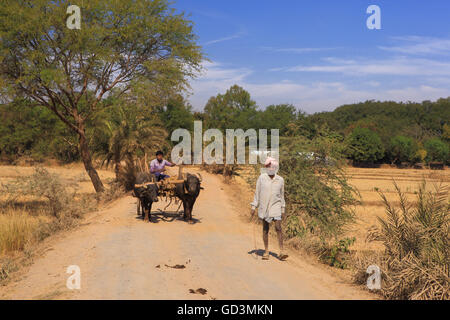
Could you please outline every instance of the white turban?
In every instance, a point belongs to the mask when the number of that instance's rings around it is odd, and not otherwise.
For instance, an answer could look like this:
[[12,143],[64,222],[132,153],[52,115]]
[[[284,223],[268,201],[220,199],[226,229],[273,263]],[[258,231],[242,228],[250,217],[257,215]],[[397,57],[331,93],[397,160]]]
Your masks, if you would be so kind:
[[279,168],[279,164],[277,160],[271,157],[268,157],[265,162],[265,172],[269,175],[274,175],[277,173]]

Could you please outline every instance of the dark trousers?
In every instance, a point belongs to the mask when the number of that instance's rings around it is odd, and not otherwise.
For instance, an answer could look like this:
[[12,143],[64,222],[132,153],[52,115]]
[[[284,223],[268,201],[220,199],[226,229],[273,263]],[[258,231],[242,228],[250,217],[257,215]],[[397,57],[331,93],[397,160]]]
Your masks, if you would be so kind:
[[156,172],[155,176],[157,180],[157,182],[158,182],[162,180],[169,178],[170,176],[160,173],[159,174],[157,173]]

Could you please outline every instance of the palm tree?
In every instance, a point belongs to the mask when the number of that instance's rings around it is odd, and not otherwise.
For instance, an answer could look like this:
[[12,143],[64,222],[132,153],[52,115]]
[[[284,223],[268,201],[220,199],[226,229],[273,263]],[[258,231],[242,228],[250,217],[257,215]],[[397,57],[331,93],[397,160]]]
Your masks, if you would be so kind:
[[120,104],[112,108],[109,119],[103,121],[103,127],[109,137],[108,146],[108,151],[104,157],[103,163],[108,167],[111,162],[114,164],[116,179],[119,180],[119,176],[122,169],[121,162],[125,160],[129,166],[135,166],[135,159],[141,165],[140,157],[144,156],[146,161],[147,154],[156,150],[167,144],[167,132],[160,126],[157,115],[146,108],[139,108],[135,106],[127,104]]

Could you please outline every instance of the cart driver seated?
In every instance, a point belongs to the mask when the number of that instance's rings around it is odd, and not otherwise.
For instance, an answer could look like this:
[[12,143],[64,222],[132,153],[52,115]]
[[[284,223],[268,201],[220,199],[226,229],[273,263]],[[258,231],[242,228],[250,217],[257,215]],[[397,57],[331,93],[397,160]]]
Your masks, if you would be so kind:
[[163,172],[166,172],[166,166],[171,167],[176,166],[176,164],[170,162],[164,159],[164,155],[162,151],[158,151],[157,153],[156,151],[156,159],[152,160],[150,163],[150,172],[155,175],[157,182],[169,178],[169,175],[167,175]]

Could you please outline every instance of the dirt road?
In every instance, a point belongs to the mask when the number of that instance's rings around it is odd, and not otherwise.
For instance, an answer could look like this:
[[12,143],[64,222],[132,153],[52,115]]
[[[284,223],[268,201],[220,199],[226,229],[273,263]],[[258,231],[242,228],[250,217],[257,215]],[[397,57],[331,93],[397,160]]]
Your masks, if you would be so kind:
[[[201,192],[193,213],[198,222],[190,226],[175,214],[176,206],[170,206],[164,214],[160,213],[155,216],[152,223],[146,223],[136,216],[136,200],[131,197],[122,198],[104,210],[87,216],[82,226],[71,232],[55,237],[46,244],[47,249],[26,271],[20,279],[0,288],[0,298],[5,299],[366,299],[372,296],[357,288],[347,285],[323,268],[308,263],[293,253],[287,262],[280,262],[273,255],[269,261],[263,261],[254,251],[254,226],[242,220],[232,201],[231,197],[220,177],[203,173],[205,190]],[[81,290],[67,290],[66,281],[69,276],[66,272],[68,265],[78,265],[81,271]],[[262,249],[261,232],[258,225],[256,232],[257,249]],[[189,291],[205,288],[206,294],[194,294]],[[152,212],[156,213],[166,205],[160,202]],[[271,241],[273,253],[278,251],[277,243]],[[184,266],[179,268],[171,268],[177,265]]]

